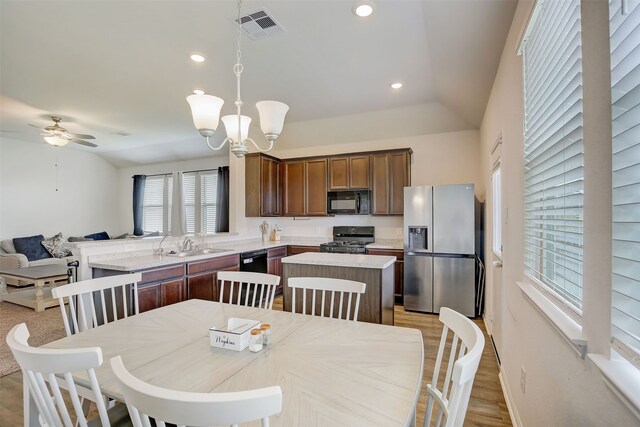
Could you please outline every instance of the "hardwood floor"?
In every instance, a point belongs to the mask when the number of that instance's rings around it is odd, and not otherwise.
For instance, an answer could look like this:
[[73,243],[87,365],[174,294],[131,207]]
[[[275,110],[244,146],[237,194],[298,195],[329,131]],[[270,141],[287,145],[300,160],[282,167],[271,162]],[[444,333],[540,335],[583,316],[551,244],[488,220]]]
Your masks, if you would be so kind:
[[[485,334],[486,343],[483,356],[476,376],[464,426],[512,426],[498,378],[498,365],[491,344],[490,339],[487,335],[482,320],[475,321]],[[436,315],[408,312],[401,306],[395,306],[395,326],[419,329],[423,335],[425,350],[423,389],[430,380],[432,375],[442,326]],[[23,417],[22,410],[22,376],[20,371],[0,378],[0,427],[8,427],[21,426]],[[427,401],[426,396],[423,390],[418,403],[418,425],[422,425]],[[282,310],[282,297],[276,297],[273,309]]]

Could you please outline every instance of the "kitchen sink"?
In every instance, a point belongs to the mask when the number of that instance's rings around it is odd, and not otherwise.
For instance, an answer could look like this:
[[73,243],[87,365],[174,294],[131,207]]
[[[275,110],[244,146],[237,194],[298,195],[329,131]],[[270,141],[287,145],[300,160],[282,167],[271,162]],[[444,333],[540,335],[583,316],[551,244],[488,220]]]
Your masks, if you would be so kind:
[[183,251],[177,252],[173,251],[166,253],[167,256],[180,257],[194,256],[206,254],[211,254],[223,252],[228,252],[233,251],[233,249],[211,248],[205,248],[197,250],[189,251]]

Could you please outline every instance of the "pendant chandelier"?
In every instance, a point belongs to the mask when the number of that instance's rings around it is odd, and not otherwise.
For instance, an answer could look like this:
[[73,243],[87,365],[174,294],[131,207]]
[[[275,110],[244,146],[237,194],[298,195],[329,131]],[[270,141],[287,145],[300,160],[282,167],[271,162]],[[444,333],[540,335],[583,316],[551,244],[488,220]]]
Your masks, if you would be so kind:
[[241,99],[241,76],[243,69],[241,62],[241,12],[242,0],[237,1],[237,52],[236,63],[233,69],[236,76],[237,88],[237,97],[235,103],[237,110],[236,114],[224,116],[222,120],[228,137],[217,147],[212,146],[209,140],[215,133],[218,126],[220,113],[224,100],[215,96],[203,94],[197,94],[191,95],[186,98],[191,108],[194,124],[201,135],[206,138],[207,146],[213,150],[221,150],[228,141],[230,147],[230,151],[239,158],[244,157],[248,151],[247,143],[250,142],[261,152],[271,151],[273,144],[282,131],[286,114],[289,109],[288,105],[277,101],[261,101],[256,103],[260,118],[261,129],[270,146],[263,150],[253,139],[247,137],[251,118],[241,114],[243,103]]

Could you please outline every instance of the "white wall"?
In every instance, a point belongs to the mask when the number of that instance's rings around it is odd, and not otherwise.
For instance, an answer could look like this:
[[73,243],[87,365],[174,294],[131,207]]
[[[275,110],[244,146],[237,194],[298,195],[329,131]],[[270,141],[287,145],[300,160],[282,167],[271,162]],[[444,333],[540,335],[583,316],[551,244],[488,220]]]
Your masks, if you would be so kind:
[[[401,148],[413,148],[413,154],[411,164],[411,184],[415,186],[420,185],[466,183],[476,183],[476,193],[483,195],[484,191],[478,159],[480,154],[478,131],[471,130],[380,140],[280,150],[276,147],[270,154],[283,159],[299,157]],[[341,216],[295,220],[291,218],[244,218],[244,161],[231,160],[231,182],[232,194],[238,198],[233,202],[231,213],[235,212],[238,230],[243,235],[259,235],[258,225],[265,220],[272,225],[279,224],[283,226],[285,236],[307,236],[330,237],[333,225],[372,225],[376,227],[376,237],[384,239],[401,239],[402,217],[355,216]]]
[[[590,361],[582,359],[535,308],[523,296],[515,282],[523,279],[523,127],[522,70],[521,58],[516,55],[517,45],[532,6],[533,0],[521,0],[515,15],[480,131],[482,178],[486,190],[490,189],[490,152],[499,134],[503,134],[502,156],[503,208],[503,263],[501,288],[492,288],[495,272],[488,268],[486,317],[489,327],[495,335],[502,364],[501,368],[518,415],[525,426],[600,426],[608,425],[623,426],[637,425],[638,421],[604,384],[599,371]],[[526,394],[520,388],[520,367],[526,368]],[[487,194],[485,206],[487,219],[491,217],[491,194]],[[486,236],[491,236],[491,221],[486,221]],[[490,239],[486,238],[486,253],[490,254]],[[486,259],[488,266],[492,259]]]
[[[132,211],[133,195],[133,183],[132,176],[138,174],[145,174],[149,175],[153,174],[170,173],[176,171],[186,171],[212,169],[229,165],[229,160],[228,153],[224,155],[191,160],[147,165],[141,165],[119,169],[117,181],[118,199],[118,209],[117,213],[120,233],[128,232],[133,234],[133,215]],[[227,153],[226,147],[222,152]]]
[[48,145],[14,140],[3,137],[0,142],[0,238],[4,239],[37,234],[49,236],[62,231],[66,236],[76,236],[105,230],[111,234],[118,231],[117,215],[117,169],[93,153],[68,147],[56,148]]

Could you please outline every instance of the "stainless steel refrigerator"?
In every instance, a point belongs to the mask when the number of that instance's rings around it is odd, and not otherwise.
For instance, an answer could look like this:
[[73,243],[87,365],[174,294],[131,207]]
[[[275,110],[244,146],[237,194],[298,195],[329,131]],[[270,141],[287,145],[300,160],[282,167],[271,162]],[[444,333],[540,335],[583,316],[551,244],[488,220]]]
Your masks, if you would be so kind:
[[474,184],[454,185],[407,187],[404,190],[404,307],[408,310],[439,314],[441,307],[448,307],[470,317],[476,317],[476,255],[480,249],[480,208],[474,193]]

